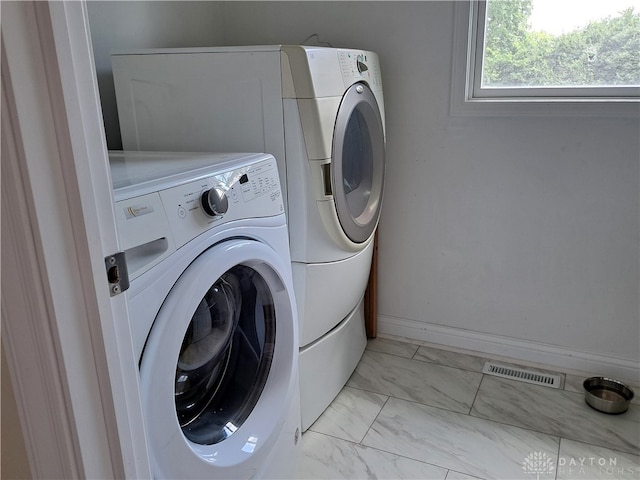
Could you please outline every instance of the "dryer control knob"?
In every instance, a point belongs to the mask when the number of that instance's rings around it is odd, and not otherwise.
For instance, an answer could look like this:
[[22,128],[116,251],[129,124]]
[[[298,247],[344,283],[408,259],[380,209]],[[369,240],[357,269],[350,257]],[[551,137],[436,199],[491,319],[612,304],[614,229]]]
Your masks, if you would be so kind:
[[366,63],[362,62],[361,60],[357,60],[357,68],[358,72],[362,74],[363,73],[367,71],[368,71],[368,67]]
[[202,207],[206,214],[212,217],[223,215],[228,209],[228,199],[224,191],[218,188],[213,188],[202,193],[201,200]]

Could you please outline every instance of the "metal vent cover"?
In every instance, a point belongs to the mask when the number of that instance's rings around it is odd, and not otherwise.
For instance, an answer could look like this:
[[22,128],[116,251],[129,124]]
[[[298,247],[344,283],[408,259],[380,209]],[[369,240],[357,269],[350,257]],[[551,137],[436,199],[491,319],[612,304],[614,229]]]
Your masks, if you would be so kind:
[[559,375],[550,374],[503,365],[492,362],[485,362],[482,373],[490,375],[529,383],[554,388],[560,388],[561,382],[561,376]]

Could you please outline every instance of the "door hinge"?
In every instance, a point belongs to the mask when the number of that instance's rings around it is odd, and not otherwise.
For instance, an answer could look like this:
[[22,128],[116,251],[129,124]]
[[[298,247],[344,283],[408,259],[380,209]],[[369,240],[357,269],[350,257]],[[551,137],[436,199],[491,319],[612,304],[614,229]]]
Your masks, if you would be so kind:
[[127,290],[130,284],[129,281],[128,272],[124,252],[119,252],[105,257],[105,265],[108,282],[109,284],[110,296],[115,296]]

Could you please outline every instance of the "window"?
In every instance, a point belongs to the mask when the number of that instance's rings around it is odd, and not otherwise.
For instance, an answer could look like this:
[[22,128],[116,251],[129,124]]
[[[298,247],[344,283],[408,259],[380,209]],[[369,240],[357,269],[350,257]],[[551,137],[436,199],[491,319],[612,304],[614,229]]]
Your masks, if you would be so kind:
[[464,101],[483,103],[519,103],[572,104],[575,111],[577,104],[627,104],[616,110],[638,114],[640,86],[640,11],[636,0],[474,0],[458,4],[456,38],[462,43],[461,38],[467,38],[464,47],[464,73],[454,67],[454,82],[461,77],[464,82]]

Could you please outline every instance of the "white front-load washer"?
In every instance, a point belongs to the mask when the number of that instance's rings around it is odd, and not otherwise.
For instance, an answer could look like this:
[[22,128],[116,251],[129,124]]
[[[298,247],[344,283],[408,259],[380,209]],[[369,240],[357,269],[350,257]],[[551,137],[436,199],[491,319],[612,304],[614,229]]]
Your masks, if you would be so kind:
[[251,46],[237,47],[137,50],[112,55],[114,80],[124,149],[145,150],[168,150],[266,151],[276,157],[285,189],[294,284],[300,320],[300,381],[303,429],[307,429],[330,403],[351,375],[365,348],[363,298],[370,270],[374,236],[381,210],[385,164],[384,103],[379,61],[376,53],[362,50],[299,46]]
[[270,154],[187,154],[132,152],[110,152],[110,158],[119,239],[125,255],[130,282],[127,297],[134,349],[139,358],[139,380],[149,453],[155,478],[283,478],[292,474],[299,448],[300,423],[298,377],[298,349],[297,312],[293,290],[286,220],[276,161]]

